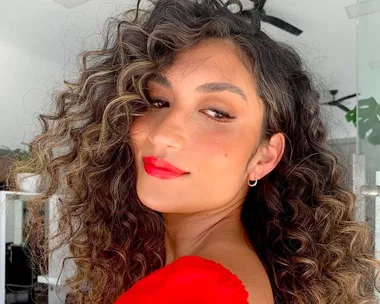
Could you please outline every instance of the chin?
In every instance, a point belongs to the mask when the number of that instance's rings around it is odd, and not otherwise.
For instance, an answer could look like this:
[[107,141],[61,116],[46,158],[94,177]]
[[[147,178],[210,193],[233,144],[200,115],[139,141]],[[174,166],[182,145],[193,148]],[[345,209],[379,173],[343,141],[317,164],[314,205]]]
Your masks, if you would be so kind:
[[194,208],[194,206],[185,206],[186,203],[178,201],[179,200],[173,201],[169,200],[171,199],[165,198],[161,198],[159,199],[156,197],[153,198],[152,196],[146,197],[148,196],[142,196],[138,195],[139,198],[141,203],[146,207],[158,212],[165,214],[175,214],[173,213],[180,214],[186,214],[193,213],[201,211],[199,208]]
[[147,202],[143,200],[140,199],[141,203],[146,207],[150,208],[150,209],[163,214],[178,213],[188,213],[187,211],[182,208],[177,207],[177,208],[174,206],[169,206],[166,204],[162,204],[162,202],[155,201],[153,202]]
[[183,192],[184,191],[175,191],[178,189],[178,185],[173,185],[170,180],[166,181],[152,181],[151,178],[147,178],[143,177],[137,179],[136,189],[137,195],[141,203],[145,206],[155,211],[163,213],[182,213],[186,212],[188,208],[184,208],[187,203],[182,200],[184,199]]
[[176,205],[176,204],[171,202],[167,195],[167,192],[163,195],[159,193],[155,193],[155,191],[153,190],[142,189],[139,187],[137,187],[137,194],[140,201],[143,205],[155,211],[163,213],[167,213],[180,212],[181,206]]

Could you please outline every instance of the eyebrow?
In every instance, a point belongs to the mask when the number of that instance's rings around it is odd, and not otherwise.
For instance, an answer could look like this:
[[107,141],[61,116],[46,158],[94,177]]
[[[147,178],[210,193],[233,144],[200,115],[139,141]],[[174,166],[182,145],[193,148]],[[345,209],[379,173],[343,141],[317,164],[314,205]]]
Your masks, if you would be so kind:
[[[197,92],[208,93],[227,91],[235,93],[239,95],[243,100],[247,102],[247,98],[246,95],[243,90],[239,87],[229,83],[223,82],[207,82],[197,87],[196,90]],[[150,79],[150,80],[159,84],[165,87],[166,88],[171,89],[172,87],[171,83],[167,77],[161,74],[154,74]]]

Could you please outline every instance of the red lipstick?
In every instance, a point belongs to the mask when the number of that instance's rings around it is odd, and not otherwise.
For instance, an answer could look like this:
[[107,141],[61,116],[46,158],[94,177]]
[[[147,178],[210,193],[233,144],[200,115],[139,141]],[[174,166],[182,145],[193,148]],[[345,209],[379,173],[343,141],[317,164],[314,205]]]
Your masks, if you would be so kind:
[[148,156],[150,157],[143,157],[144,164],[144,168],[145,170],[148,174],[161,179],[169,179],[176,178],[188,173],[189,172],[187,172],[176,167],[167,161],[163,159],[159,159],[153,156]]

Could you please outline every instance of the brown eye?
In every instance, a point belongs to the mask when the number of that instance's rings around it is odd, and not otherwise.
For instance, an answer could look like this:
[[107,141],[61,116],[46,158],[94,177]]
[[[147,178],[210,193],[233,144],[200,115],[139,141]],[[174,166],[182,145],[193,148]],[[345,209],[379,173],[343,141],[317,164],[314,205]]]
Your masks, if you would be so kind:
[[217,114],[215,115],[211,115],[213,118],[218,119],[232,119],[232,117],[226,113],[222,111],[215,109],[208,109],[204,111],[211,111]]
[[168,105],[168,102],[164,100],[160,99],[151,99],[150,102],[154,107],[159,108],[163,107],[163,104],[167,103]]
[[[204,110],[201,112],[205,113],[207,118],[217,122],[220,123],[224,123],[228,120],[236,119],[234,118],[236,117],[231,117],[230,115],[220,110],[214,109],[215,108],[211,108],[209,109]],[[165,107],[169,107],[170,103],[168,101],[161,99],[157,99],[159,98],[153,99],[153,98],[149,101],[153,108],[159,109]],[[207,111],[215,114],[208,114],[204,112],[208,112]]]

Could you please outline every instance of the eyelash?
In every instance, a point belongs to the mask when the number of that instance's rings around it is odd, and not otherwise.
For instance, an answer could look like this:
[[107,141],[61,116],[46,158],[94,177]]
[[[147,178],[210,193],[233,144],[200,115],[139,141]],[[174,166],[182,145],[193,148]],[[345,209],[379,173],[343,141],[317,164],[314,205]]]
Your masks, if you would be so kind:
[[[228,120],[234,119],[234,117],[232,117],[226,113],[222,111],[215,109],[211,108],[206,110],[210,110],[214,112],[218,115],[224,116],[221,118],[215,118],[211,116],[206,114],[206,117],[210,119],[219,123],[225,123],[227,119]],[[150,104],[151,104],[159,102],[165,102],[169,103],[167,101],[160,99],[152,99],[150,100]],[[160,107],[153,106],[153,107],[158,108]]]

